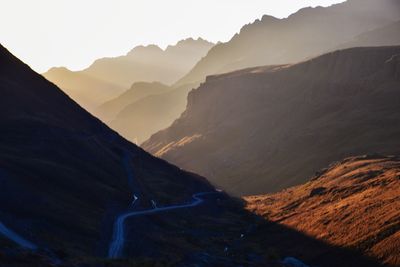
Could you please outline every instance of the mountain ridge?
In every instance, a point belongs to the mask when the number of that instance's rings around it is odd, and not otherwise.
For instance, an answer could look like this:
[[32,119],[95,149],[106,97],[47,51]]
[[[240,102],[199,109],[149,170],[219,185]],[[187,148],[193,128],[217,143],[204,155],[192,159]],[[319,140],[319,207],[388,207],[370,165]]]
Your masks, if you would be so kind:
[[349,1],[333,5],[329,7],[304,8],[284,19],[277,19],[270,16],[265,16],[251,24],[245,25],[238,34],[234,35],[230,41],[214,46],[204,58],[198,62],[192,70],[174,85],[189,83],[202,82],[206,76],[255,66],[275,64],[291,64],[317,56],[335,49],[355,36],[362,33],[385,25],[400,19],[400,5],[394,0],[388,0],[382,1],[370,0],[362,2],[357,0],[349,0]]
[[209,77],[199,88],[189,93],[187,109],[170,127],[155,134],[141,146],[148,151],[172,162],[183,168],[205,175],[215,184],[233,193],[242,195],[276,191],[289,186],[304,182],[304,178],[333,161],[355,154],[363,154],[373,151],[384,153],[394,153],[398,144],[395,137],[398,132],[396,114],[400,113],[395,103],[400,96],[395,89],[399,81],[399,46],[377,47],[353,48],[332,52],[298,64],[252,68],[231,73]]

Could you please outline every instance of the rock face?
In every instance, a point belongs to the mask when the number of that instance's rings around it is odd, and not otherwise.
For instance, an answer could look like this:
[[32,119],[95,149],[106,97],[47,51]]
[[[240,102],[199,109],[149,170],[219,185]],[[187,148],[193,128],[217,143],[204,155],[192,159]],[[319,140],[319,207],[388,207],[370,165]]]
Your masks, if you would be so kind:
[[[229,42],[216,45],[209,52],[206,57],[200,60],[192,70],[177,83],[180,84],[202,82],[207,76],[250,67],[265,65],[295,63],[336,49],[341,44],[352,41],[356,36],[364,32],[379,28],[400,19],[400,3],[396,0],[351,0],[325,8],[319,7],[302,9],[285,19],[279,19],[269,16],[265,16],[261,19],[243,27]],[[393,38],[389,36],[388,40],[380,39],[380,45],[392,45],[391,41]]]
[[400,98],[399,59],[400,47],[377,47],[375,48],[356,48],[333,52],[295,65],[287,65],[253,68],[226,74],[208,77],[206,82],[197,89],[190,92],[186,112],[168,128],[154,135],[141,146],[148,151],[172,162],[183,168],[194,171],[207,177],[214,183],[234,193],[244,195],[276,191],[286,187],[301,183],[308,177],[331,162],[349,156],[377,152],[393,154],[399,152],[400,114],[399,102]]
[[[153,201],[160,207],[189,202],[193,193],[213,191],[213,187],[202,177],[182,171],[178,168],[152,156],[124,139],[88,113],[64,94],[61,90],[36,73],[0,46],[0,189],[0,222],[46,251],[51,251],[62,256],[66,267],[78,257],[105,256],[111,236],[115,217],[130,208],[134,194],[140,198],[135,207],[139,209],[151,208]],[[222,238],[227,239],[227,234],[216,239],[216,231],[221,231],[221,227],[238,227],[242,222],[238,213],[231,212],[223,224],[226,211],[235,210],[236,205],[226,209],[224,201],[232,202],[221,193],[219,203],[210,202],[198,209],[189,209],[182,212],[170,212],[164,216],[148,216],[127,222],[128,240],[140,239],[140,247],[135,243],[126,243],[125,252],[136,259],[149,257],[153,259],[172,257],[177,262],[181,261],[189,251],[193,253],[205,250],[204,241],[211,253],[223,250]],[[0,232],[0,245],[2,253],[13,246]],[[212,229],[199,238],[195,235],[199,225]],[[6,255],[0,254],[0,266],[6,266],[3,260]]]
[[264,217],[269,220],[291,228],[332,245],[356,249],[365,254],[378,259],[383,263],[389,266],[400,266],[400,159],[396,157],[386,157],[375,155],[373,156],[354,157],[335,163],[316,176],[310,181],[302,185],[285,190],[275,194],[246,197],[248,209]]

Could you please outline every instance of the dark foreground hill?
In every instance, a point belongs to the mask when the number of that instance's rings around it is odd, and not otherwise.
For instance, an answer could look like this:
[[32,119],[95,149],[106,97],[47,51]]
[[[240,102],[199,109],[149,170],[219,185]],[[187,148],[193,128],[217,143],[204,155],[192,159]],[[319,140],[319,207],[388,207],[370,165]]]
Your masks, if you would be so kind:
[[[69,263],[89,257],[106,257],[113,237],[113,226],[117,216],[130,210],[142,210],[194,202],[193,194],[201,192],[215,192],[214,188],[203,178],[187,172],[154,157],[122,138],[84,110],[69,98],[58,88],[36,73],[0,46],[0,189],[0,266],[18,266],[18,260],[8,260],[16,255],[17,247],[5,227],[33,244],[29,249],[36,247],[39,253],[49,257],[55,262]],[[238,234],[244,223],[239,206],[223,193],[206,196],[204,205],[150,216],[145,216],[126,222],[127,240],[139,241],[127,241],[120,257],[133,257],[132,264],[148,258],[155,262],[163,260],[173,263],[198,261],[192,256],[205,251],[217,259],[216,253],[223,254],[224,244]],[[224,229],[230,229],[227,234],[219,235]],[[28,260],[25,266],[35,266]]]
[[289,186],[301,183],[308,177],[331,162],[348,156],[377,152],[388,154],[399,152],[400,142],[400,47],[376,47],[372,48],[356,48],[333,52],[299,64],[253,68],[217,76],[208,77],[207,81],[189,94],[187,110],[170,127],[152,136],[143,146],[147,150],[184,168],[206,176],[213,182],[236,194],[255,194],[276,191]]

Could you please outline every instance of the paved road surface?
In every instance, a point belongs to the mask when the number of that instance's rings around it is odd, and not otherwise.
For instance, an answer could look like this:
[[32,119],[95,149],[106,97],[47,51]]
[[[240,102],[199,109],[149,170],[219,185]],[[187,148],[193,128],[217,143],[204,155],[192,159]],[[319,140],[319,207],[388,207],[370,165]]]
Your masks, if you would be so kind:
[[37,250],[38,247],[34,244],[29,241],[28,241],[20,236],[10,229],[6,227],[3,223],[0,222],[0,233],[8,239],[19,245],[21,247],[25,249],[32,250]]
[[118,217],[114,224],[114,229],[113,236],[112,240],[110,244],[108,255],[109,258],[121,258],[125,241],[125,234],[124,223],[127,218],[145,215],[158,213],[167,211],[194,207],[199,205],[203,203],[204,199],[200,197],[207,195],[213,194],[217,194],[220,192],[203,192],[201,193],[197,193],[192,195],[193,201],[186,204],[174,205],[163,207],[157,207],[152,209],[137,211],[133,211],[122,214]]

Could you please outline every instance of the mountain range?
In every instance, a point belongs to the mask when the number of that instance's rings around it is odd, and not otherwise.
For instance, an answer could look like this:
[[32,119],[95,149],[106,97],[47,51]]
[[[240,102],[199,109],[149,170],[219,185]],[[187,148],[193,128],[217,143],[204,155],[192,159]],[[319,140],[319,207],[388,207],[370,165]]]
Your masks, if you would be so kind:
[[266,65],[295,63],[336,49],[341,45],[351,41],[360,34],[394,23],[400,19],[400,3],[396,0],[351,0],[327,7],[304,8],[284,19],[280,19],[266,15],[252,23],[244,26],[229,42],[218,44],[211,49],[206,56],[199,61],[192,70],[176,84],[199,83],[205,80],[206,76],[252,67]]
[[350,156],[378,152],[385,154],[398,153],[400,125],[399,93],[400,79],[400,46],[376,47],[354,48],[332,52],[298,64],[257,67],[220,75],[211,76],[197,89],[190,92],[187,109],[170,127],[155,134],[141,146],[148,151],[184,168],[208,177],[212,182],[233,193],[241,195],[256,194],[275,191],[303,182],[315,172],[332,162]]
[[113,58],[105,58],[96,60],[93,64],[83,71],[85,73],[93,77],[106,80],[128,88],[135,82],[141,81],[146,82],[160,82],[170,85],[180,78],[202,58],[214,44],[200,38],[196,40],[190,38],[180,41],[175,45],[170,45],[164,50],[155,45],[142,46],[138,46],[133,49],[124,56]]
[[215,45],[202,39],[186,39],[164,49],[154,45],[136,47],[124,56],[99,59],[83,71],[71,71],[65,68],[52,68],[41,77],[0,44],[0,267],[143,267],[147,266],[206,267],[210,266],[233,267],[307,267],[400,266],[400,2],[396,0],[350,0],[329,7],[304,8],[286,18],[278,19],[267,15],[244,27],[228,42]]
[[[352,0],[329,7],[305,8],[284,19],[279,19],[267,16],[243,27],[229,42],[215,45],[201,39],[196,40],[190,39],[183,40],[163,50],[154,45],[137,47],[123,57],[98,59],[88,68],[80,72],[71,72],[63,68],[53,69],[43,75],[62,88],[76,101],[131,141],[141,144],[153,134],[171,125],[185,109],[187,93],[204,81],[206,76],[249,67],[270,64],[282,64],[293,63],[316,56],[328,51],[358,46],[400,45],[398,29],[400,9],[398,2],[394,0],[365,0],[367,1]],[[158,94],[160,82],[170,87],[162,94]],[[142,92],[149,90],[139,98],[140,94],[131,93],[138,90]],[[126,91],[120,88],[131,88]]]
[[190,38],[178,42],[176,45],[169,46],[164,50],[155,45],[143,46],[136,47],[125,55],[119,57],[98,59],[91,65],[87,68],[81,71],[71,71],[65,68],[53,68],[42,75],[64,90],[71,97],[89,111],[93,111],[100,105],[116,97],[132,86],[135,82],[158,82],[166,84],[171,84],[180,78],[195,65],[197,61],[206,54],[213,44],[200,38],[196,40]]

